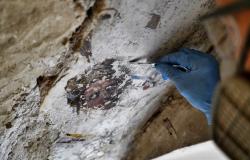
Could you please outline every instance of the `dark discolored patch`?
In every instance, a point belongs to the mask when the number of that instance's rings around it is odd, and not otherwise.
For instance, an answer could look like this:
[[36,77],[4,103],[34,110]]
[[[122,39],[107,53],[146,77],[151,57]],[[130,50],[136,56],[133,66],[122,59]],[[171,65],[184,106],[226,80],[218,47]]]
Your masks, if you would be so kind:
[[118,76],[114,76],[116,70],[112,69],[113,65],[114,59],[107,59],[99,64],[97,64],[90,70],[85,71],[85,74],[80,75],[73,78],[68,81],[65,89],[67,93],[67,102],[73,107],[75,107],[78,114],[81,109],[88,108],[93,108],[109,109],[115,106],[118,100],[119,100],[119,96],[127,86],[131,84],[131,80],[126,79],[126,75],[128,75],[130,71],[124,66],[118,66],[118,70],[121,74]]
[[150,88],[150,82],[147,81],[143,83],[143,90],[146,90]]
[[92,49],[91,44],[92,32],[90,32],[88,36],[84,39],[82,47],[81,46],[80,51],[81,55],[86,57],[88,62],[90,62],[90,58],[92,55],[91,47]]
[[12,123],[11,122],[7,122],[5,125],[6,128],[8,129],[12,127]]
[[[105,5],[105,0],[97,0],[99,1],[95,1],[93,6],[89,8],[86,12],[87,16],[83,21],[80,26],[79,25],[73,33],[72,34],[70,39],[69,37],[69,45],[71,51],[72,49],[72,53],[73,53],[80,50],[82,46],[83,43],[84,45],[84,41],[90,34],[99,20],[103,10],[105,9],[106,3]],[[79,1],[75,1],[76,3]]]
[[90,7],[87,11],[86,13],[88,17],[94,16],[93,15],[93,7]]
[[111,17],[111,15],[109,14],[105,14],[101,16],[102,21],[103,20],[110,19]]
[[52,88],[53,85],[58,76],[59,75],[52,75],[48,76],[46,75],[42,75],[43,76],[39,76],[37,79],[37,84],[39,88],[40,94],[40,98],[41,100],[39,101],[43,102],[43,101],[51,88]]
[[161,19],[160,15],[159,15],[152,13],[151,16],[152,16],[149,22],[147,23],[146,28],[155,29],[156,29],[160,21],[160,17]]
[[62,41],[62,45],[66,45],[68,41],[68,38],[66,37],[64,37]]

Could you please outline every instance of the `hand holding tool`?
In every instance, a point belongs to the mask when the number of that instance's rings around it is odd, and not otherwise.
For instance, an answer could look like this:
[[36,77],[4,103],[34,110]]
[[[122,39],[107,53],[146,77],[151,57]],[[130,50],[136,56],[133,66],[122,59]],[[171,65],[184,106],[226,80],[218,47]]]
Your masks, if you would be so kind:
[[159,59],[155,64],[156,69],[161,73],[164,80],[168,79],[172,80],[175,84],[180,93],[196,108],[201,111],[205,114],[209,124],[211,123],[211,104],[212,98],[215,88],[217,84],[220,79],[218,62],[216,60],[213,56],[196,50],[190,49],[182,49],[175,53],[169,54]]

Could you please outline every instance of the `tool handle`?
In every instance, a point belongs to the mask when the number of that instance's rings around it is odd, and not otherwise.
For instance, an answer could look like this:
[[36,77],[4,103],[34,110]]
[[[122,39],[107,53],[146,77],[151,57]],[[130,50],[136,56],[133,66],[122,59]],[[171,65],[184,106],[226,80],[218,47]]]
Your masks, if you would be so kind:
[[[158,64],[161,64],[170,65],[175,68],[176,68],[181,71],[184,72],[190,72],[191,70],[190,69],[179,64],[174,63],[170,63],[158,62]],[[155,63],[154,64],[155,66]]]

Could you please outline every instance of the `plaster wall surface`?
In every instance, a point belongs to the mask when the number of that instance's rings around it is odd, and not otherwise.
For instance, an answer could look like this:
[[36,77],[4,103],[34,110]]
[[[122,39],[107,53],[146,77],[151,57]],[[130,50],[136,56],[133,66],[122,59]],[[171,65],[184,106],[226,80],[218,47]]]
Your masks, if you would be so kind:
[[[204,30],[197,20],[199,16],[205,14],[214,4],[209,0],[200,1],[192,0],[159,0],[155,1],[149,0],[129,0],[125,1],[115,0],[99,1],[89,0],[35,1],[31,0],[19,1],[12,1],[2,0],[0,4],[1,19],[0,24],[0,44],[1,48],[0,61],[0,159],[73,159],[118,159],[140,156],[146,159],[185,145],[196,143],[208,139],[207,128],[203,115],[194,109],[172,88],[173,84],[168,81],[161,80],[161,76],[150,66],[127,63],[130,59],[147,55],[163,55],[175,50],[180,47],[186,46],[206,51],[211,47]],[[107,109],[99,108],[81,107],[79,114],[75,113],[76,108],[67,102],[68,96],[65,88],[70,80],[75,77],[78,79],[80,75],[86,75],[107,60],[113,58],[112,66],[108,69],[116,71],[110,75],[111,80],[122,75],[124,83],[119,84],[118,88],[124,86],[125,82],[130,82],[117,96],[114,107]],[[144,152],[140,149],[140,145],[147,141],[147,135],[152,135],[153,130],[141,135],[142,139],[135,138],[151,117],[161,106],[167,108],[172,102],[162,104],[162,100],[167,97],[179,97],[178,103],[174,102],[169,117],[170,121],[176,116],[182,120],[174,119],[174,128],[181,128],[177,133],[184,135],[180,139],[170,136],[161,136],[164,143],[168,143],[168,137],[174,145],[167,146],[160,142],[148,148],[148,152]],[[150,83],[145,88],[145,80],[134,80],[130,78],[133,74],[153,77],[154,84]],[[194,120],[186,121],[190,126],[183,125],[184,118],[200,120],[199,127],[193,128]],[[136,146],[141,155],[137,155],[129,151],[132,146]],[[166,134],[162,123],[153,123],[159,126],[159,133]],[[160,151],[156,150],[160,145],[164,149]],[[187,127],[187,132],[180,126]],[[100,80],[108,80],[104,76]],[[189,135],[196,138],[189,139]]]

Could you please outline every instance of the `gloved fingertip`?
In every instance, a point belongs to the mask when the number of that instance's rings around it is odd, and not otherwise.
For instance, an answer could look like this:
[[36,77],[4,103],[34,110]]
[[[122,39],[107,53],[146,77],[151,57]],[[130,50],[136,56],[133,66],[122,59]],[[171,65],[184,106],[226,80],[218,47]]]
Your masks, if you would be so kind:
[[162,77],[164,80],[168,80],[169,78],[169,76],[168,76],[165,68],[164,65],[160,64],[157,64],[156,62],[155,66],[156,70],[161,73]]

